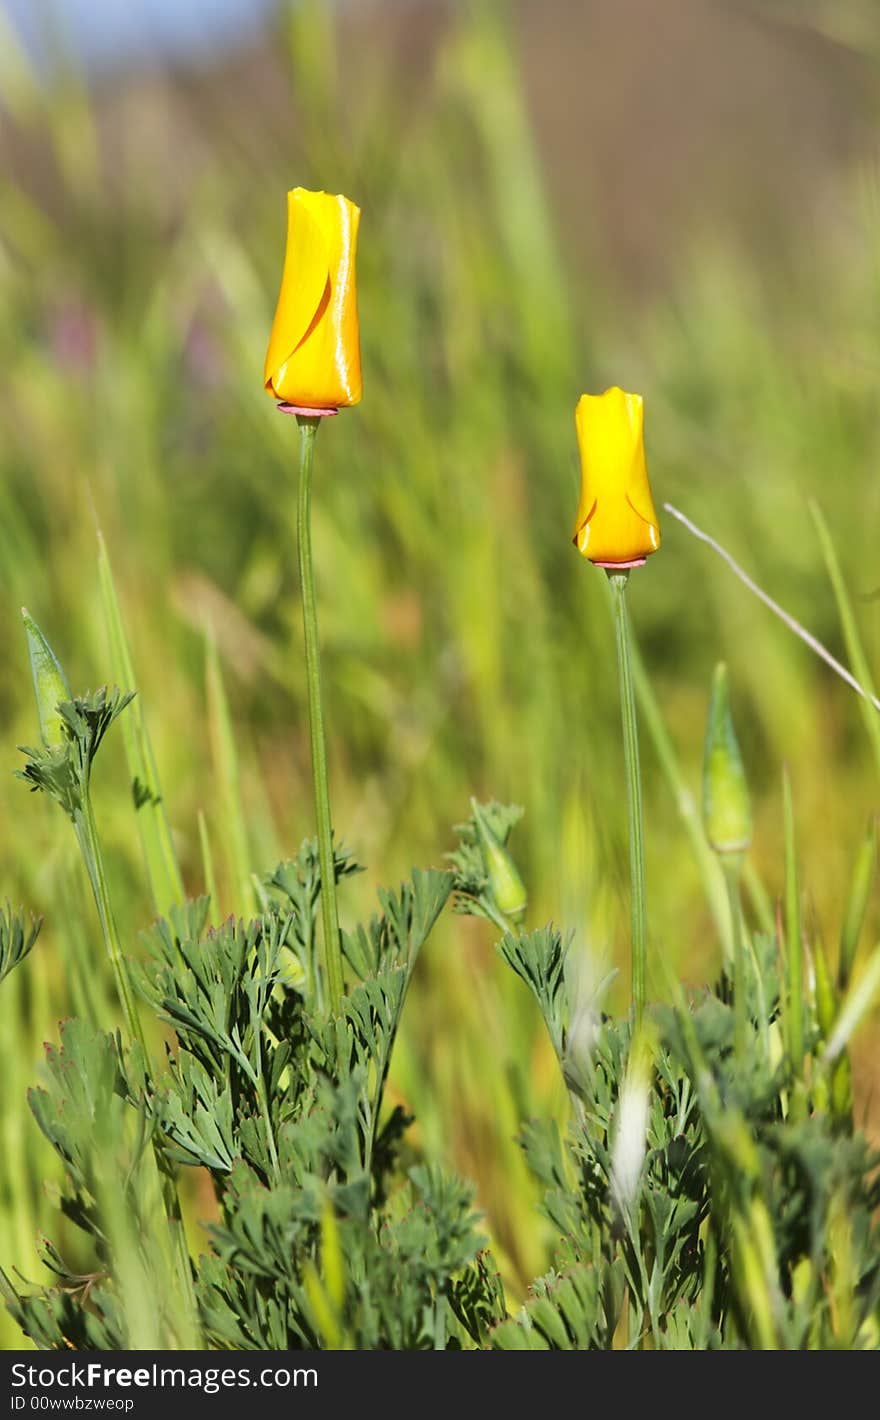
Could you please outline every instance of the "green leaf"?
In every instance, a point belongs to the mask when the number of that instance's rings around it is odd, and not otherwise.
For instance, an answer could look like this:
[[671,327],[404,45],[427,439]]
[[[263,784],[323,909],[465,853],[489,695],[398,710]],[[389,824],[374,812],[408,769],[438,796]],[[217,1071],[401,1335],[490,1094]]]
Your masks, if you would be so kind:
[[94,759],[108,728],[132,700],[134,692],[123,693],[103,687],[97,691],[59,703],[57,708],[62,724],[63,742],[49,747],[20,747],[27,760],[24,770],[16,772],[34,791],[42,790],[57,802],[72,819],[81,811]]
[[608,1325],[605,1309],[601,1271],[581,1263],[562,1274],[551,1274],[534,1284],[531,1296],[516,1318],[502,1322],[490,1335],[493,1349],[564,1350],[586,1350],[603,1348]]
[[23,911],[14,912],[8,902],[5,909],[0,909],[0,982],[4,979],[12,970],[24,960],[34,946],[42,926],[42,919],[31,917],[30,922],[26,923]]
[[558,1057],[564,1060],[569,1007],[565,984],[565,968],[571,938],[565,939],[557,928],[550,924],[542,928],[526,934],[506,933],[498,945],[498,950],[502,957],[531,990],[537,1001]]
[[845,914],[841,930],[837,980],[840,991],[846,990],[850,980],[862,930],[866,918],[875,877],[877,861],[877,835],[876,822],[872,819],[860,848],[854,868],[846,903]]

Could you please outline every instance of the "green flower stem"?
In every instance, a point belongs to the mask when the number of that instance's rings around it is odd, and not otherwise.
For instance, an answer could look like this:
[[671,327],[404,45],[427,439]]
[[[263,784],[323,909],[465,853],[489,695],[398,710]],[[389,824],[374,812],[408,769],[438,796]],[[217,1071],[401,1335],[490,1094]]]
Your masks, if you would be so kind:
[[130,1038],[140,1046],[146,1060],[147,1054],[144,1036],[130,987],[109,897],[109,893],[88,784],[83,787],[82,800],[74,815],[74,827],[91,884],[107,951],[113,971],[117,992],[126,1022]]
[[484,899],[482,905],[488,917],[499,929],[503,934],[512,933],[516,935],[518,930],[516,926],[510,922],[506,915],[500,912],[495,906]]
[[[113,970],[117,990],[130,1038],[140,1046],[145,1064],[149,1059],[145,1039],[132,994],[112,909],[88,781],[83,784],[81,801],[74,814],[74,827],[92,887],[104,939]],[[187,1310],[183,1322],[185,1333],[181,1338],[184,1347],[199,1346],[199,1327],[191,1264],[176,1181],[167,1170],[158,1139],[154,1137],[153,1144],[164,1210],[168,1221],[172,1243],[183,1289],[183,1296]]]
[[608,571],[613,597],[626,778],[630,857],[631,897],[632,994],[636,1023],[640,1021],[644,1011],[646,995],[647,949],[647,923],[644,830],[640,766],[626,590],[630,573]]
[[311,488],[315,437],[320,421],[318,417],[298,416],[301,437],[298,503],[298,551],[304,630],[312,761],[321,882],[324,959],[330,1012],[339,1014],[343,990],[342,962],[337,902],[321,680],[317,614],[311,543]]
[[736,1060],[742,1064],[746,1060],[747,1044],[747,999],[745,941],[740,886],[742,863],[742,855],[737,852],[720,855],[728,890],[732,928],[733,947],[734,1003],[734,1047]]

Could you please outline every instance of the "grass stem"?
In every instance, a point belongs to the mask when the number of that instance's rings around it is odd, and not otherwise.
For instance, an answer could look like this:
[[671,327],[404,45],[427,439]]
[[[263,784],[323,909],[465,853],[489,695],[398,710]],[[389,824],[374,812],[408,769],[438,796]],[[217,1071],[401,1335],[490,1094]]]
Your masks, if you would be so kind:
[[[111,903],[89,786],[88,781],[83,785],[82,805],[74,817],[74,826],[93,891],[103,936],[112,967],[118,994],[130,1038],[140,1047],[145,1068],[149,1059],[145,1038],[132,994]],[[176,1181],[166,1168],[158,1138],[154,1138],[153,1145],[163,1207],[167,1220],[181,1286],[185,1310],[181,1318],[182,1327],[181,1344],[185,1349],[198,1346],[199,1330],[197,1308],[193,1285],[191,1264]]]

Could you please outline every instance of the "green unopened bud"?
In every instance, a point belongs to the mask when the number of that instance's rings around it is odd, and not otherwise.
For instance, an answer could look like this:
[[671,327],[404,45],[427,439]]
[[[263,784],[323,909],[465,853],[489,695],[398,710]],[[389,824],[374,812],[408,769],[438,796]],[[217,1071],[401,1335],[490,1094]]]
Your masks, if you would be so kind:
[[473,815],[485,870],[489,884],[489,890],[496,905],[503,915],[515,923],[520,923],[524,918],[528,900],[525,886],[513,858],[490,826],[479,804],[472,800]]
[[719,663],[714,672],[704,752],[703,777],[703,815],[707,837],[713,849],[720,854],[744,852],[748,847],[752,836],[752,823],[750,799],[743,763],[731,716],[727,669],[723,663]]
[[72,700],[70,688],[63,670],[51,647],[40,629],[26,609],[22,607],[22,614],[27,640],[40,725],[41,738],[47,748],[57,747],[65,742],[64,721],[57,708],[60,702]]

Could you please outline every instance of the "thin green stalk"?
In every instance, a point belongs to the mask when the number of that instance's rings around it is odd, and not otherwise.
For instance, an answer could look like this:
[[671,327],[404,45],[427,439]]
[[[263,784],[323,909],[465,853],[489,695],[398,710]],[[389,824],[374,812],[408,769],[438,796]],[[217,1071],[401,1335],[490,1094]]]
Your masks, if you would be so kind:
[[210,900],[210,921],[219,921],[221,914],[220,902],[214,866],[213,853],[206,819],[203,810],[199,808],[197,818],[202,862],[204,890]]
[[869,824],[867,834],[861,846],[851,880],[840,937],[837,982],[840,992],[846,991],[850,981],[861,934],[867,914],[877,867],[877,826],[873,819]]
[[[212,758],[217,786],[220,815],[220,836],[231,879],[233,911],[250,916],[256,904],[253,893],[246,819],[242,799],[240,766],[235,734],[215,638],[209,626],[206,632],[206,690]],[[219,910],[215,901],[214,910]]]
[[880,718],[877,713],[877,705],[873,680],[849,594],[835,546],[819,504],[810,499],[809,506],[819,539],[827,572],[835,598],[848,655],[856,679],[862,689],[861,712],[878,770],[880,770]]
[[734,1046],[736,1059],[741,1064],[745,1061],[747,1050],[747,1004],[745,947],[740,885],[742,862],[741,855],[734,853],[720,855],[728,890],[732,926],[733,946],[734,999]]
[[[719,863],[707,842],[696,801],[686,782],[635,638],[631,636],[631,652],[634,680],[639,711],[691,844],[694,858],[702,879],[706,898],[726,954],[732,955],[732,925],[729,919],[728,900]],[[769,896],[752,862],[746,859],[742,869],[742,880],[761,930],[771,935],[775,928],[774,912]]]
[[92,887],[105,944],[113,971],[117,992],[131,1039],[137,1042],[147,1058],[145,1040],[128,979],[111,905],[89,788],[87,784],[83,788],[82,803],[74,815],[74,827]]
[[[159,914],[166,914],[173,904],[183,904],[186,895],[166,813],[158,771],[141,699],[137,696],[121,721],[129,774],[138,790],[136,801],[138,827],[155,908]],[[136,688],[136,680],[109,558],[102,533],[98,529],[98,555],[99,578],[110,649],[113,674],[119,687]]]
[[752,936],[748,934],[746,939],[752,966],[756,988],[756,1009],[763,1056],[764,1061],[769,1065],[771,1060],[770,1023],[768,1016],[767,999],[761,965]]
[[343,990],[342,962],[336,893],[335,871],[320,668],[320,658],[311,538],[311,488],[315,438],[320,420],[316,417],[297,416],[301,434],[298,504],[298,555],[303,615],[313,777],[320,867],[324,957],[330,1012],[339,1014]]
[[[149,1058],[145,1039],[130,987],[114,918],[88,783],[83,784],[82,801],[74,816],[74,826],[92,887],[104,939],[114,974],[117,990],[131,1039],[139,1044],[145,1064]],[[187,1309],[184,1321],[187,1333],[181,1338],[186,1348],[198,1344],[198,1322],[190,1259],[176,1183],[164,1166],[158,1139],[154,1138],[153,1145],[164,1208],[168,1222]]]
[[690,841],[693,855],[701,877],[708,905],[716,925],[726,957],[732,955],[732,930],[722,873],[716,856],[709,847],[702,824],[697,801],[684,779],[670,735],[663,718],[635,638],[631,636],[630,645],[634,683],[642,720]]
[[631,888],[632,992],[636,1023],[642,1019],[646,996],[647,948],[647,920],[643,810],[636,714],[630,644],[630,631],[626,600],[629,572],[608,573],[613,596],[626,777],[629,836]]
[[10,1262],[23,1269],[30,1260],[30,1244],[37,1231],[37,1221],[34,1215],[34,1194],[29,1174],[27,1147],[22,1111],[12,1105],[25,1094],[31,1058],[30,1049],[25,1045],[28,1025],[33,1029],[33,1021],[28,1019],[24,975],[14,970],[3,983],[5,1019],[7,1023],[8,1049],[4,1057],[5,1106],[0,1127],[6,1197],[3,1213],[4,1237],[4,1267]]
[[775,915],[771,899],[754,865],[750,860],[746,860],[743,869],[743,880],[757,924],[763,933],[772,936],[775,930]]
[[482,905],[488,917],[499,929],[504,934],[511,932],[516,933],[517,929],[504,914],[499,911],[494,905],[483,899]]
[[786,769],[783,774],[783,801],[785,860],[784,925],[787,973],[788,1039],[791,1067],[796,1076],[802,1076],[804,1051],[804,1010],[803,955],[794,819],[790,778]]

